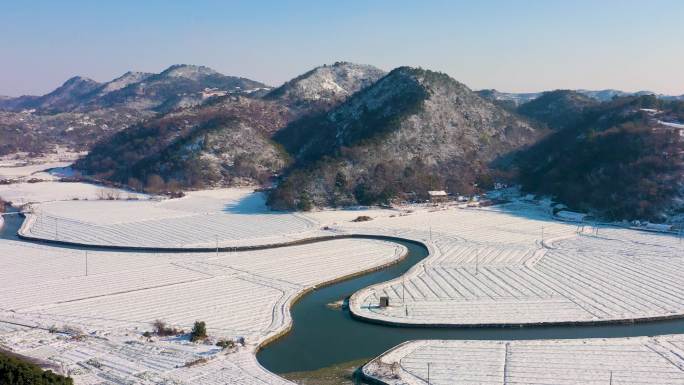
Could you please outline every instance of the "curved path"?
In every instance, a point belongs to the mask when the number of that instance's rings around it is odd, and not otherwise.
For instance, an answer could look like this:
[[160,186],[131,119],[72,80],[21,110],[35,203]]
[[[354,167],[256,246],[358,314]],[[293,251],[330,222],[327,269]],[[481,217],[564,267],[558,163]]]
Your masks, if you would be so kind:
[[[354,278],[314,291],[300,299],[292,308],[293,329],[289,333],[264,348],[259,354],[259,360],[264,367],[275,372],[287,372],[320,368],[336,363],[374,356],[385,350],[405,341],[417,339],[479,339],[498,340],[552,338],[570,338],[611,337],[675,333],[684,330],[684,321],[678,320],[647,323],[634,326],[616,325],[573,327],[534,327],[522,329],[483,328],[471,329],[395,328],[367,323],[355,322],[349,313],[328,309],[325,304],[352,294],[366,287],[372,288],[357,293],[351,305],[358,315],[364,312],[364,300],[367,306],[365,310],[371,312],[375,309],[370,302],[378,297],[379,287],[383,290],[412,267],[409,276],[424,282],[424,275],[431,271],[424,264],[416,265],[428,255],[426,246],[419,240],[427,238],[395,230],[387,231],[375,227],[364,231],[375,235],[336,235],[315,240],[297,241],[293,244],[345,237],[366,237],[388,240],[381,235],[389,236],[409,249],[409,254],[403,262],[373,273]],[[554,244],[548,240],[535,248],[520,248],[522,257],[516,254],[512,256],[497,256],[497,249],[487,253],[492,259],[489,263],[475,264],[474,276],[483,275],[493,280],[491,270],[500,262],[508,262],[511,258],[524,266],[535,265],[545,258]],[[425,262],[430,262],[435,270],[455,261],[458,255],[471,255],[470,245],[457,245],[455,253],[453,245],[446,244],[449,235],[430,231],[429,240],[425,240],[432,250],[432,256]],[[405,290],[417,302],[423,299],[416,295],[417,283],[413,289],[402,282],[401,290]],[[479,249],[495,248],[504,244],[495,240],[486,244],[480,243],[474,246]],[[405,294],[395,289],[390,294],[392,304],[396,304],[400,294],[405,302]],[[503,280],[498,276],[496,290],[505,291]],[[670,299],[670,304],[683,305],[681,301]],[[568,241],[563,237],[556,237],[559,243]],[[447,301],[453,298],[445,296],[437,300]],[[285,245],[267,245],[259,248],[266,248]],[[659,275],[666,280],[667,271]],[[433,298],[425,303],[431,304],[435,302]],[[569,239],[587,239],[573,236]],[[403,235],[414,239],[401,239]],[[178,251],[189,252],[187,248]],[[478,298],[471,298],[475,304]],[[236,248],[225,248],[230,251]]]

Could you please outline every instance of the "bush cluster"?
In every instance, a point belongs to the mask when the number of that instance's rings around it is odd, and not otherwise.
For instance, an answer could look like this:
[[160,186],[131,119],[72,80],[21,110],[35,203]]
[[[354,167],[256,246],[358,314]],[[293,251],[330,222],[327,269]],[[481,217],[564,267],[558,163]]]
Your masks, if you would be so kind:
[[158,336],[173,336],[185,333],[183,330],[168,326],[167,326],[165,322],[161,320],[157,320],[152,323],[154,333]]

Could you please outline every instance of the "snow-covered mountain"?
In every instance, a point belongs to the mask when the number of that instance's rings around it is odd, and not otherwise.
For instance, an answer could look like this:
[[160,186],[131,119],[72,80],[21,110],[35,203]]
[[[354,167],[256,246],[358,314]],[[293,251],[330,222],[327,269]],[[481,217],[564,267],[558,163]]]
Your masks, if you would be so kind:
[[102,85],[92,79],[76,76],[69,79],[59,87],[53,91],[40,97],[24,99],[15,109],[18,107],[22,109],[30,108],[43,110],[47,112],[62,112],[76,108],[84,98],[88,98],[90,94]]
[[132,84],[142,82],[147,78],[153,75],[152,73],[138,72],[130,71],[117,78],[109,82],[103,84],[97,91],[97,96],[103,96],[111,92],[117,91],[126,87]]
[[[258,92],[248,92],[256,84],[236,85],[244,92],[231,92],[223,96],[217,95],[199,106],[196,93],[180,94],[155,109],[164,113],[159,117],[131,127],[94,147],[90,154],[76,165],[86,173],[124,183],[130,178],[144,181],[152,174],[182,186],[208,186],[263,182],[282,171],[291,158],[272,139],[272,135],[300,117],[323,111],[342,102],[357,91],[367,86],[381,76],[383,72],[373,67],[346,63],[337,63],[331,66],[322,66],[294,79],[265,97],[259,99]],[[143,83],[148,90],[153,85],[158,88],[170,79],[181,79],[209,84],[211,78],[213,89],[204,92],[211,94],[231,84],[219,84],[223,79],[219,73],[205,67],[174,66],[158,75],[149,76]]]
[[480,97],[464,85],[444,74],[416,68],[401,67],[392,71],[372,85],[358,92],[337,107],[320,117],[297,121],[277,133],[275,137],[294,157],[298,167],[291,171],[271,196],[271,203],[277,207],[307,207],[307,201],[316,205],[363,204],[382,202],[402,193],[415,193],[425,197],[429,189],[444,189],[465,192],[488,175],[489,162],[534,141],[541,133],[532,124]]
[[268,100],[275,100],[288,105],[290,108],[309,111],[329,108],[339,103],[358,91],[372,84],[386,74],[383,70],[372,66],[345,62],[337,62],[332,65],[319,66],[289,81],[267,94],[264,98]]
[[128,72],[109,82],[99,83],[90,79],[77,76],[70,79],[53,91],[45,95],[0,98],[0,135],[0,154],[19,151],[48,151],[51,146],[57,144],[79,150],[87,149],[97,140],[105,139],[127,126],[158,114],[199,105],[213,98],[231,94],[250,94],[255,90],[262,90],[269,87],[262,83],[243,78],[223,75],[207,67],[190,65],[174,65],[158,74],[139,72]]
[[475,92],[481,97],[508,108],[515,108],[522,104],[526,103],[540,96],[542,92],[530,93],[513,93],[501,92],[495,89],[483,89]]
[[[503,92],[493,89],[483,89],[476,92],[482,97],[506,107],[514,109],[523,104],[533,100],[540,96],[545,92],[517,93]],[[579,93],[601,102],[609,101],[616,97],[635,96],[654,95],[661,99],[668,100],[684,100],[684,95],[671,95],[659,94],[649,91],[626,92],[619,90],[612,89],[594,90],[579,89],[571,91]]]
[[240,93],[268,87],[262,83],[244,78],[223,75],[208,67],[192,65],[173,65],[160,73],[128,72],[113,80],[105,83],[99,83],[90,79],[77,76],[70,79],[53,91],[43,96],[24,96],[17,98],[0,99],[0,110],[13,111],[32,109],[47,113],[74,112],[87,112],[91,110],[105,108],[124,108],[140,110],[152,110],[182,96],[193,96],[199,103],[211,95],[207,90],[217,93]]
[[[88,106],[95,106],[106,107],[119,106],[137,109],[149,109],[153,110],[163,106],[166,111],[170,110],[169,103],[186,96],[186,100],[194,100],[196,105],[209,97],[208,90],[212,90],[217,93],[239,93],[248,92],[255,89],[267,87],[265,84],[244,78],[223,75],[208,67],[191,65],[174,65],[158,74],[145,76],[137,82],[133,82],[121,88],[110,92],[94,100],[88,102]],[[189,102],[178,106],[189,107]]]

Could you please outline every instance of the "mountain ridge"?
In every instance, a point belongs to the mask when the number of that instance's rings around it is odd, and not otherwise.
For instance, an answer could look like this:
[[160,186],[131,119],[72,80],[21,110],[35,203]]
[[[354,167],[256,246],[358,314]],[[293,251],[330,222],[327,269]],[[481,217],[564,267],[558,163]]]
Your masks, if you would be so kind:
[[50,93],[40,96],[27,96],[0,99],[0,155],[21,151],[48,152],[57,145],[79,151],[88,150],[93,143],[100,139],[106,140],[109,136],[131,125],[164,113],[201,104],[213,98],[231,94],[247,94],[256,89],[270,88],[264,84],[245,78],[223,75],[207,67],[188,65],[173,65],[158,74],[129,71],[110,81],[101,83],[79,76],[72,77]]
[[129,71],[110,81],[102,83],[80,76],[71,77],[56,89],[42,96],[22,96],[15,98],[0,99],[0,108],[9,111],[18,111],[26,109],[35,109],[53,113],[77,111],[82,112],[96,108],[113,108],[118,107],[144,109],[154,109],[169,99],[180,94],[200,93],[207,88],[216,88],[228,92],[240,92],[256,88],[269,88],[265,84],[242,77],[224,75],[206,66],[175,64],[158,73],[150,73]]

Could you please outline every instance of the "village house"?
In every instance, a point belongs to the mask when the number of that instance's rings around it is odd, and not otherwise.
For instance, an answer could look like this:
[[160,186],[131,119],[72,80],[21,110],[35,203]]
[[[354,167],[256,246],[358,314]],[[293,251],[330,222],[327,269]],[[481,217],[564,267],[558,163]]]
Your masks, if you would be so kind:
[[448,194],[443,190],[435,190],[433,191],[428,191],[428,193],[429,199],[431,203],[442,203],[448,201]]

